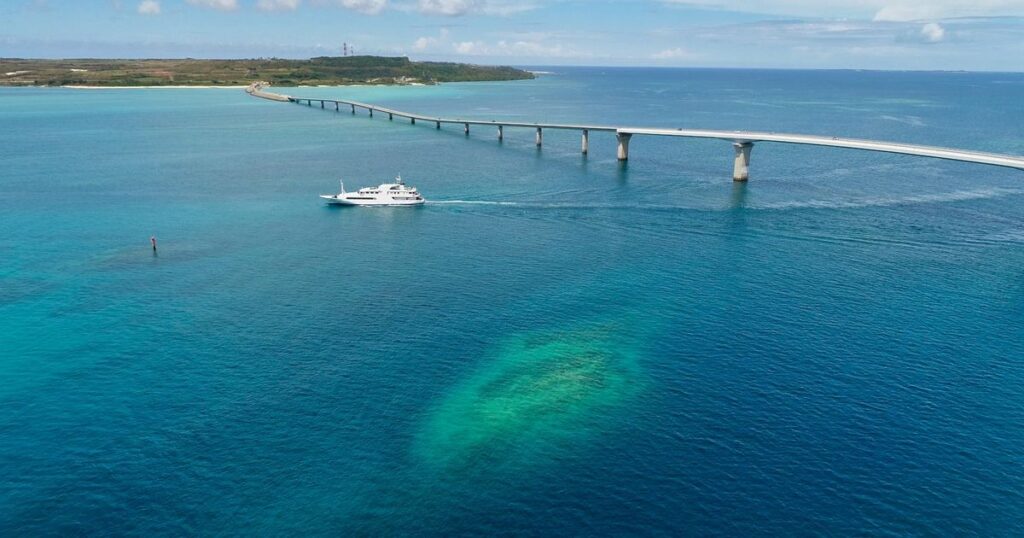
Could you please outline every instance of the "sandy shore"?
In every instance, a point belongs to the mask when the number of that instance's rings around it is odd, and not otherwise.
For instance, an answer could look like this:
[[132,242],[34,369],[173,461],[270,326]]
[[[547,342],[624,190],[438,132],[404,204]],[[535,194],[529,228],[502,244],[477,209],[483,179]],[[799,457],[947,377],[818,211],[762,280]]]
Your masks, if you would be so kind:
[[[112,89],[244,89],[250,87],[247,85],[220,86],[206,85],[161,85],[139,86],[101,86],[79,85],[62,85],[61,88],[97,90]],[[302,88],[366,87],[401,86],[427,86],[427,84],[421,83],[397,84],[385,84],[355,84],[333,85],[299,85],[293,87]],[[51,86],[27,85],[17,87],[53,87]]]
[[201,85],[167,85],[145,86],[99,86],[77,85],[65,85],[60,87],[64,88],[79,89],[97,89],[101,90],[106,89],[243,89],[248,87],[247,85],[225,86]]

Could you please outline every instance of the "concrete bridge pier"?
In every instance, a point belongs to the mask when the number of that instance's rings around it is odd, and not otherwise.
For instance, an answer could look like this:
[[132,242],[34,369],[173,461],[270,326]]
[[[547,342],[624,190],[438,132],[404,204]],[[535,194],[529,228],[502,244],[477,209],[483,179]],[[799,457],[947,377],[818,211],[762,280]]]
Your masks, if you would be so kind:
[[356,112],[356,108],[354,104],[352,105],[351,106],[351,113],[354,115]]
[[738,141],[733,143],[735,151],[735,158],[734,165],[733,180],[739,182],[746,182],[749,178],[749,167],[751,151],[753,146],[753,142],[746,142]]
[[470,133],[470,127],[469,123],[465,123],[464,126],[464,132],[467,137]]
[[503,141],[503,126],[499,125],[497,129],[498,142],[499,141]]
[[537,127],[536,130],[536,139],[535,137],[536,146],[538,147],[542,146],[543,140],[543,132],[541,127]]
[[325,101],[321,100],[321,108],[324,109],[325,107]]
[[369,115],[372,119],[374,110],[373,108],[369,108],[368,111]]
[[338,111],[339,111],[339,104],[336,100],[335,105],[335,110]]
[[588,154],[589,148],[589,129],[582,129],[582,154],[584,155]]
[[416,120],[414,117],[411,117],[410,120],[411,124],[415,126]]
[[436,121],[436,129],[441,129],[441,123],[440,121]]
[[632,134],[626,133],[617,133],[617,157],[619,161],[626,161],[629,157],[629,144]]
[[310,107],[311,107],[311,103],[312,101],[307,99],[307,106]]
[[389,121],[393,121],[393,113],[389,113],[388,116]]

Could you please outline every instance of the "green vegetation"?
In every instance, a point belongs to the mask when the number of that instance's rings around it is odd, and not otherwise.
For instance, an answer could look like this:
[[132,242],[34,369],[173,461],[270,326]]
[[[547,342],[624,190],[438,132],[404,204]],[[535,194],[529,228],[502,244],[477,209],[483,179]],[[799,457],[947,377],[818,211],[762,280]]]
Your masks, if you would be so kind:
[[509,67],[433,62],[415,62],[403,57],[351,56],[347,57],[319,57],[306,60],[266,59],[231,60],[198,60],[194,59],[162,60],[155,59],[127,60],[76,59],[66,60],[0,59],[0,86],[33,85],[58,86],[70,85],[113,86],[209,85],[216,86],[242,86],[258,79],[278,86],[307,85],[399,84],[533,79],[532,73]]

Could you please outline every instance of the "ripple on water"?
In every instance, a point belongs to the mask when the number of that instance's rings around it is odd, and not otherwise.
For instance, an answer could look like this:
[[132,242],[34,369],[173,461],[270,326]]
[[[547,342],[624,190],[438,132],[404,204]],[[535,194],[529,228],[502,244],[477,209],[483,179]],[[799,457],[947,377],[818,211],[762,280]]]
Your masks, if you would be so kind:
[[414,445],[415,455],[427,465],[445,469],[483,465],[541,462],[557,456],[559,448],[611,426],[615,412],[624,410],[626,399],[637,391],[639,378],[636,345],[623,335],[626,331],[615,324],[608,323],[518,334],[506,339],[496,347],[477,372],[456,386],[427,416]]

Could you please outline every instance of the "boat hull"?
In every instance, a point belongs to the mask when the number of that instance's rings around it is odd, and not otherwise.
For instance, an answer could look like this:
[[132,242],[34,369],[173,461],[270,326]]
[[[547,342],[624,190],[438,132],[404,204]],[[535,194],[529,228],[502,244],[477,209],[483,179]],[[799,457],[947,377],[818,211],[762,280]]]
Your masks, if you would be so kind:
[[366,200],[352,199],[341,197],[334,195],[321,195],[320,197],[325,200],[328,205],[345,206],[366,206],[389,207],[412,206],[419,206],[424,204],[425,200],[398,201],[390,200]]

